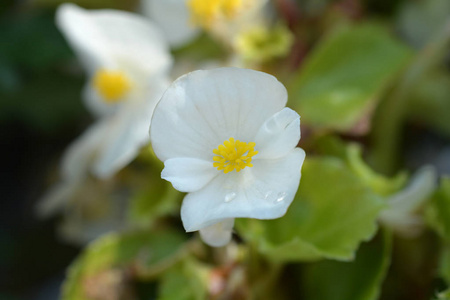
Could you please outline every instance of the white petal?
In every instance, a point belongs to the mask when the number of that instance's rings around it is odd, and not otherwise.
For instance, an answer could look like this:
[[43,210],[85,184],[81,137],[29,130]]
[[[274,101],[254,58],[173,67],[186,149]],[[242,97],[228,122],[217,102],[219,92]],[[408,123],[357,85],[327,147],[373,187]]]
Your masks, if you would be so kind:
[[128,114],[119,114],[110,118],[109,122],[110,126],[108,134],[102,141],[102,145],[100,149],[93,167],[93,172],[97,177],[105,179],[111,176],[116,172],[128,164],[138,153],[141,148],[149,142],[147,131],[150,124],[148,121],[144,123],[140,120],[143,119],[138,115]]
[[79,182],[78,180],[74,180],[70,182],[62,182],[58,183],[54,186],[38,201],[38,205],[36,207],[36,212],[39,218],[46,218],[62,210],[66,206],[67,202],[72,194],[78,189]]
[[278,159],[256,160],[253,167],[245,169],[238,173],[234,171],[226,174],[221,174],[215,178],[201,190],[189,194],[184,198],[181,211],[182,220],[186,231],[195,231],[229,218],[247,217],[261,219],[274,219],[284,215],[293,199],[298,187],[301,175],[301,169],[305,156],[304,150],[295,147],[287,156]]
[[83,97],[84,103],[91,113],[96,117],[101,118],[99,117],[109,116],[113,114],[118,110],[120,103],[117,105],[107,103],[99,94],[90,81],[85,85],[83,92]]
[[434,191],[437,185],[437,173],[435,167],[431,166],[424,166],[417,171],[412,177],[407,187],[395,194],[389,197],[388,201],[390,208],[401,211],[412,212],[418,209],[422,205],[423,201],[427,199]]
[[200,229],[200,235],[203,241],[207,244],[213,247],[220,247],[224,246],[230,242],[232,237],[232,232],[234,224],[234,219],[227,219],[220,222],[214,224],[210,226]]
[[162,30],[169,43],[173,47],[179,47],[194,39],[200,32],[199,28],[193,25],[190,19],[190,13],[185,0],[143,0],[141,2],[143,14],[151,18]]
[[108,178],[131,161],[137,154],[140,148],[148,142],[149,138],[147,133],[149,124],[150,115],[142,116],[142,112],[135,114],[130,111],[123,111],[123,113],[119,114],[99,120],[92,126],[78,139],[71,145],[63,158],[62,165],[62,176],[64,181],[69,182],[83,178],[91,171],[99,178]]
[[258,155],[254,159],[278,158],[284,156],[294,148],[296,147],[300,139],[300,116],[294,110],[287,108],[285,108],[274,115],[263,124],[259,130],[255,140],[256,145],[255,150],[258,150]]
[[61,173],[63,181],[70,182],[84,178],[88,174],[90,166],[95,158],[97,151],[101,146],[102,142],[109,133],[109,123],[104,121],[99,121],[91,126],[78,138],[68,147],[63,157],[61,165]]
[[155,110],[152,122],[151,135],[152,143],[155,153],[162,161],[175,157],[190,157],[204,159],[213,159],[213,150],[231,137],[246,142],[253,141],[259,129],[266,120],[283,108],[287,100],[287,92],[283,85],[274,77],[265,73],[247,69],[229,68],[220,68],[212,70],[193,72],[181,77],[170,86],[162,98]]
[[109,124],[108,132],[102,139],[100,148],[95,162],[93,171],[96,176],[104,179],[109,177],[132,161],[136,156],[142,147],[149,143],[149,137],[148,132],[152,115],[155,107],[166,86],[165,80],[157,80],[148,86],[149,91],[145,91],[145,99],[140,99],[136,101],[129,101],[114,115],[106,118]]
[[171,182],[174,188],[182,192],[193,192],[202,188],[216,176],[219,174],[219,171],[213,167],[213,162],[192,158],[173,158],[165,161],[164,163],[165,167],[162,172],[161,177],[166,180]]
[[399,192],[389,197],[387,201],[389,206],[387,209],[381,212],[379,218],[382,223],[390,227],[405,236],[414,236],[414,234],[419,232],[420,227],[423,223],[419,216],[415,215],[416,211],[427,201],[436,188],[437,182],[437,176],[436,169],[431,166],[424,166],[413,175],[408,186]]
[[38,216],[47,217],[57,212],[65,206],[70,196],[74,194],[79,187],[84,178],[88,176],[91,166],[102,143],[102,140],[108,135],[109,127],[107,122],[97,122],[91,126],[78,138],[70,145],[64,154],[61,164],[61,182],[58,183],[45,194],[39,202],[37,209]]
[[67,150],[62,163],[62,171],[63,179],[68,181],[82,177],[93,167],[93,171],[99,178],[108,178],[131,161],[136,155],[142,146],[149,142],[148,130],[152,114],[158,100],[163,91],[165,84],[150,85],[151,90],[143,101],[131,101],[124,106],[122,110],[111,116],[102,119],[98,121],[92,126],[78,139]]
[[167,72],[172,62],[168,50],[168,46],[159,29],[148,20],[140,16],[117,10],[85,10],[73,4],[62,4],[57,11],[57,25],[65,35],[69,42],[76,52],[87,70],[92,74],[101,67],[115,68],[122,64],[135,66],[152,73]]

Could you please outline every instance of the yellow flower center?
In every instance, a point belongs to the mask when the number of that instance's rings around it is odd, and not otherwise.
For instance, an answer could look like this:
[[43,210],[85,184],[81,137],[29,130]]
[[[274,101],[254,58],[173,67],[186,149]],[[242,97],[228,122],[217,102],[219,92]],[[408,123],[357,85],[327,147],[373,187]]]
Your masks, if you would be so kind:
[[196,25],[204,27],[205,29],[209,29],[217,20],[222,19],[230,20],[236,17],[236,15],[242,11],[245,5],[254,0],[188,0],[188,7],[190,11],[191,17],[192,22]]
[[252,167],[251,161],[253,156],[259,152],[254,150],[255,144],[254,142],[245,143],[235,139],[231,137],[229,140],[225,140],[223,145],[219,145],[218,148],[213,150],[213,153],[217,155],[213,157],[214,162],[213,165],[215,167],[219,170],[224,170],[224,174],[235,170],[238,172],[246,167]]
[[102,69],[97,71],[93,79],[93,83],[95,88],[103,98],[105,102],[110,103],[116,103],[120,101],[129,91],[131,87],[131,83],[129,79],[123,72],[119,71],[114,71]]

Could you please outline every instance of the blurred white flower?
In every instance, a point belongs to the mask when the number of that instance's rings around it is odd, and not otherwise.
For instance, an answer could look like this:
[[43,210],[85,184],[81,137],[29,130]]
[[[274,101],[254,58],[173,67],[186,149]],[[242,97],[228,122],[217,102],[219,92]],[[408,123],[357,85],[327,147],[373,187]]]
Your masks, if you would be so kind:
[[436,169],[432,166],[424,166],[417,171],[412,177],[409,184],[402,190],[394,194],[387,199],[388,208],[381,212],[379,219],[385,225],[391,228],[396,232],[405,237],[413,237],[418,235],[422,230],[424,223],[421,215],[417,214],[418,211],[431,196],[437,187],[437,174]]
[[178,47],[183,45],[195,38],[202,30],[208,31],[222,40],[226,44],[232,45],[234,39],[238,32],[250,25],[255,26],[260,20],[264,14],[262,9],[268,0],[142,0],[142,12],[156,22],[162,29],[165,33],[170,43],[174,47]]
[[[69,168],[77,168],[80,159],[73,159],[73,157],[87,155],[93,164],[92,170],[95,175],[102,178],[109,177],[132,160],[142,146],[148,143],[148,126],[154,108],[169,82],[168,73],[172,64],[172,59],[169,53],[168,46],[162,35],[152,23],[142,17],[125,12],[112,10],[102,10],[88,11],[71,4],[62,4],[57,12],[57,24],[85,67],[89,78],[84,94],[84,99],[89,109],[100,118],[99,122],[75,143],[69,151],[68,160],[75,161]],[[74,149],[80,149],[79,153]],[[86,160],[86,156],[80,160]]]
[[70,145],[62,160],[61,169],[61,180],[41,200],[38,207],[38,215],[47,216],[65,207],[74,196],[90,179],[90,173],[102,179],[110,178],[113,174],[130,162],[137,154],[142,146],[149,142],[148,130],[154,107],[169,84],[169,72],[172,65],[172,59],[166,42],[162,35],[154,25],[143,17],[122,11],[108,10],[96,10],[88,11],[71,4],[62,4],[57,11],[57,24],[74,50],[85,69],[89,78],[84,91],[84,99],[88,107],[99,119]]
[[141,10],[144,15],[148,17],[158,25],[164,33],[170,45],[175,48],[182,46],[191,41],[200,34],[200,28],[190,22],[190,13],[187,4],[187,0],[141,0]]
[[299,184],[305,154],[303,150],[296,147],[300,138],[300,116],[292,110],[284,107],[287,101],[287,92],[283,85],[270,75],[253,70],[233,68],[221,68],[207,71],[195,71],[179,78],[167,90],[155,110],[150,131],[152,145],[157,156],[166,164],[161,177],[171,182],[177,190],[190,193],[184,199],[181,211],[181,218],[187,232],[200,230],[202,238],[212,246],[222,246],[230,240],[234,218],[246,217],[261,219],[274,219],[284,215],[293,199]]

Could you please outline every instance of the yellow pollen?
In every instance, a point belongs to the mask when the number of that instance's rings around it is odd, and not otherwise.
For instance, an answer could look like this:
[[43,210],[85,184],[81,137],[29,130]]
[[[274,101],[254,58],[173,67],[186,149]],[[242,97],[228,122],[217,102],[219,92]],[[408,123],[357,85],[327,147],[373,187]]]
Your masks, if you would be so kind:
[[117,71],[112,71],[101,69],[94,74],[93,82],[94,86],[99,93],[103,98],[105,102],[110,103],[116,103],[120,101],[131,88],[131,83],[127,76],[123,72]]
[[190,11],[191,17],[192,22],[196,25],[209,29],[216,22],[221,19],[230,20],[235,18],[244,8],[247,4],[254,0],[188,0],[188,7]]
[[213,165],[215,167],[219,170],[223,170],[225,174],[226,173],[236,170],[238,172],[247,167],[252,167],[251,161],[253,156],[259,152],[254,150],[255,144],[254,142],[245,143],[234,139],[232,136],[229,140],[225,140],[223,144],[218,146],[218,148],[213,150],[213,153],[217,155],[213,157],[214,162]]

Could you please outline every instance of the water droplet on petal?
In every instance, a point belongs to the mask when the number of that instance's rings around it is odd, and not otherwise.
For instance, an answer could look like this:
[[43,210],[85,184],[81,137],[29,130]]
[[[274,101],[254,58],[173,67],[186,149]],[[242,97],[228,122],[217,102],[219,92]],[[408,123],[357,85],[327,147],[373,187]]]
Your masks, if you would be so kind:
[[271,191],[269,191],[265,193],[264,199],[266,200],[270,198],[272,198],[274,193]]
[[225,195],[225,202],[229,202],[236,198],[237,194],[234,192],[232,192]]
[[277,203],[280,202],[284,201],[285,197],[286,199],[287,193],[285,192],[281,192],[277,194],[276,201]]

